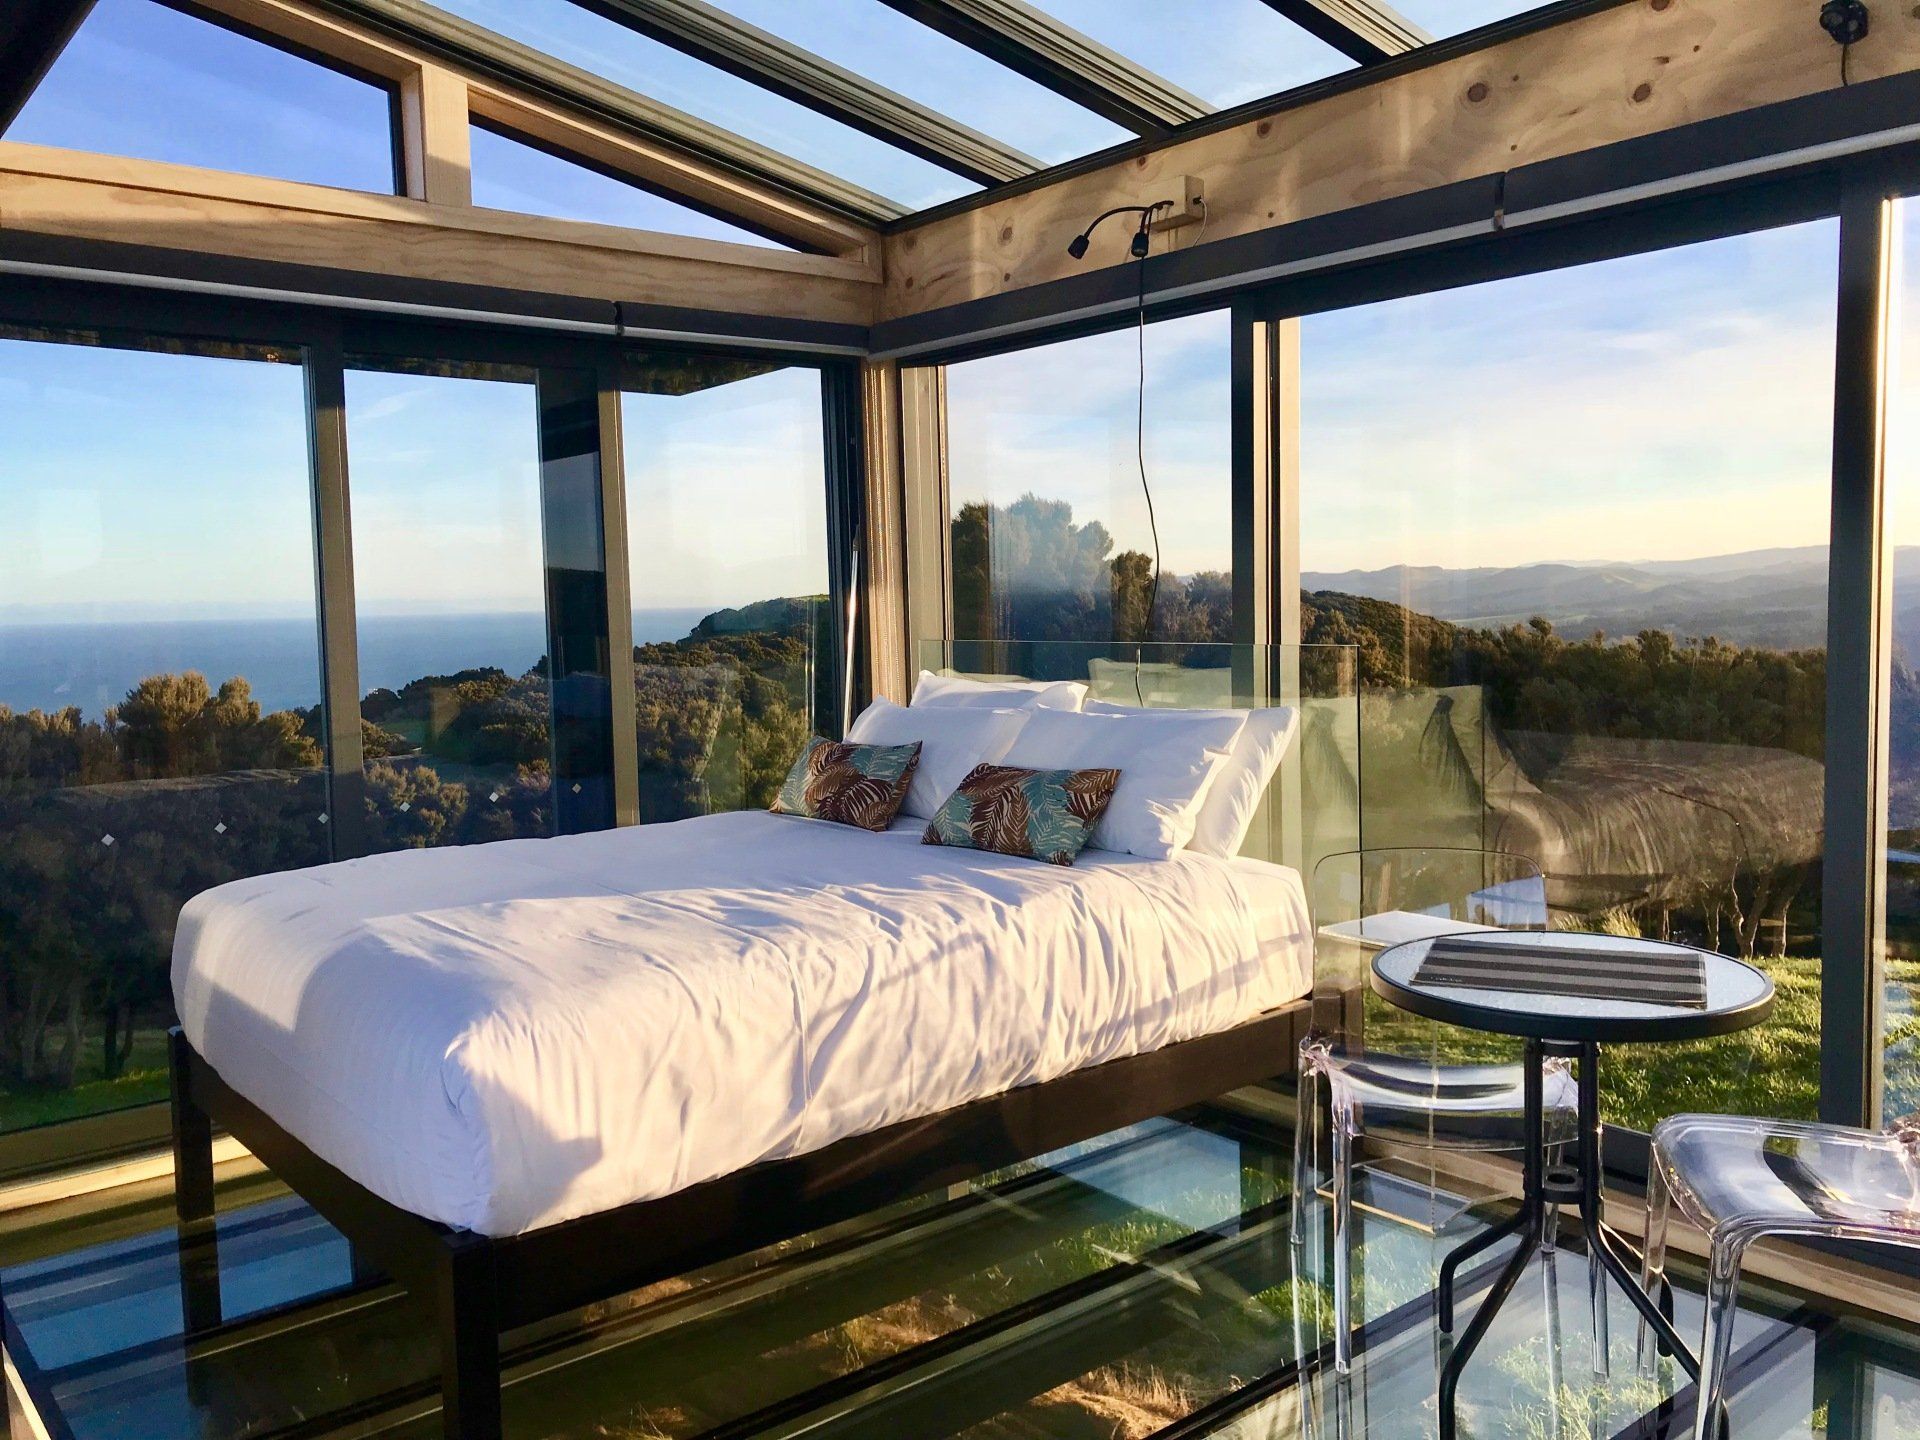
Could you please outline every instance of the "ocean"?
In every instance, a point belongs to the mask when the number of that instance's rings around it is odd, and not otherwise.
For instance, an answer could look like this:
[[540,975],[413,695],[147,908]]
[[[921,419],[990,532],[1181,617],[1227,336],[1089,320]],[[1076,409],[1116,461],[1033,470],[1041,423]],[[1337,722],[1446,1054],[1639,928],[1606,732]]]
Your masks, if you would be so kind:
[[[0,625],[0,703],[18,711],[78,706],[91,719],[118,702],[145,676],[199,669],[214,686],[231,676],[245,677],[264,710],[307,707],[320,701],[317,629],[312,619],[262,619]],[[546,650],[544,618],[536,613],[434,615],[363,615],[358,618],[361,689],[396,688],[424,675],[492,665],[516,675],[528,670]],[[636,644],[682,639],[713,606],[637,610],[633,618]]]

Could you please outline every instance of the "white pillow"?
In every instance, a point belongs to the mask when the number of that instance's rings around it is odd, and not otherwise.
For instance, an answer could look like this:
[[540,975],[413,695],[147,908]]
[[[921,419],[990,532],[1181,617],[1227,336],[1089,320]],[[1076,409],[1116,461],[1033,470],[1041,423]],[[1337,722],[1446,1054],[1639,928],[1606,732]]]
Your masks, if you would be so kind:
[[1086,684],[1075,682],[1001,681],[987,682],[956,676],[945,676],[922,670],[909,703],[914,707],[926,706],[1045,709],[1078,711],[1088,692]]
[[987,709],[976,706],[903,707],[878,698],[855,720],[846,737],[853,743],[892,745],[921,742],[921,754],[900,814],[929,820],[975,765],[999,761],[1031,712],[1018,709]]
[[1100,714],[1034,710],[1000,763],[1038,769],[1114,768],[1122,772],[1111,803],[1089,839],[1089,846],[1167,860],[1191,840],[1208,784],[1222,768],[1245,721],[1244,712],[1168,711],[1148,718],[1136,712]]
[[1189,849],[1201,854],[1230,859],[1239,853],[1261,802],[1300,726],[1298,709],[1284,706],[1238,711],[1187,711],[1130,707],[1092,699],[1086,705],[1086,713],[1123,713],[1148,717],[1187,713],[1242,714],[1246,720],[1226,762],[1205,792]]

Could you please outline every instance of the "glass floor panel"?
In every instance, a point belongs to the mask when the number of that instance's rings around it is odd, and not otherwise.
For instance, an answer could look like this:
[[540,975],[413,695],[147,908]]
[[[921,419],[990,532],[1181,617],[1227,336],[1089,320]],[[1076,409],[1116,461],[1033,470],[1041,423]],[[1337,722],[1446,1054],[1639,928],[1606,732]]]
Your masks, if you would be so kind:
[[[1289,1134],[1212,1107],[1139,1127],[507,1337],[505,1411],[513,1440],[745,1440],[749,1437],[1236,1437],[1422,1437],[1435,1433],[1434,1380],[1440,1352],[1429,1292],[1440,1256],[1502,1211],[1502,1202],[1477,1202],[1434,1236],[1424,1222],[1436,1209],[1423,1186],[1372,1173],[1358,1217],[1357,1296],[1365,1321],[1353,1376],[1338,1382],[1326,1360],[1323,1206],[1315,1199],[1305,1244],[1289,1243]],[[15,1230],[0,1237],[0,1285],[9,1354],[56,1440],[439,1435],[432,1319],[393,1286],[357,1281],[345,1241],[300,1202],[257,1177],[222,1188],[222,1328],[183,1343],[175,1241],[162,1192],[96,1226],[63,1221],[80,1247],[49,1254],[50,1241]],[[1612,1297],[1612,1375],[1596,1379],[1584,1255],[1566,1248],[1525,1275],[1465,1377],[1462,1432],[1481,1440],[1681,1434],[1690,1416],[1687,1392],[1636,1374],[1634,1318],[1623,1295]],[[1754,1285],[1741,1318],[1734,1433],[1754,1439],[1920,1435],[1920,1355],[1914,1337],[1817,1313]],[[1682,1330],[1699,1325],[1699,1302],[1681,1275]],[[1464,1283],[1463,1320],[1501,1251]]]

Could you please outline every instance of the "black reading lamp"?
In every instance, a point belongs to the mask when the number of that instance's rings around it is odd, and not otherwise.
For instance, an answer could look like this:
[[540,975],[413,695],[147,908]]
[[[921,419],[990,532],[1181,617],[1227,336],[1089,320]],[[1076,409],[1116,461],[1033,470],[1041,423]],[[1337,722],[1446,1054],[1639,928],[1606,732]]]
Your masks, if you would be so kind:
[[1140,216],[1140,223],[1130,243],[1130,254],[1137,259],[1145,259],[1149,253],[1149,223],[1153,214],[1170,204],[1164,201],[1151,205],[1125,205],[1112,208],[1096,217],[1084,230],[1069,242],[1068,253],[1075,260],[1083,259],[1089,249],[1091,234],[1104,220],[1118,214],[1136,214]]
[[[1104,220],[1119,214],[1136,214],[1140,220],[1130,243],[1130,256],[1138,261],[1140,290],[1137,299],[1138,385],[1136,415],[1136,459],[1152,537],[1153,553],[1145,621],[1146,638],[1151,638],[1159,588],[1161,563],[1160,546],[1152,492],[1148,479],[1144,442],[1144,428],[1146,389],[1145,349],[1146,305],[1144,263],[1150,253],[1150,226],[1155,213],[1173,206],[1169,200],[1146,205],[1120,205],[1102,213],[1068,243],[1068,254],[1077,261],[1086,257],[1092,233]],[[1140,655],[1136,648],[1135,665],[1135,689],[1141,704],[1145,704],[1140,675]]]

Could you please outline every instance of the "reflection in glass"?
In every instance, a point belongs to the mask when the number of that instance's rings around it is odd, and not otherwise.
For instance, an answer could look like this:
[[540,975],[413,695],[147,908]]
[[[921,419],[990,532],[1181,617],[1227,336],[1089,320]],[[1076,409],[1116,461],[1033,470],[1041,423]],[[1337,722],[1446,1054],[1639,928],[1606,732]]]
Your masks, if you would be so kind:
[[1780,986],[1776,1018],[1740,1040],[1658,1049],[1608,1068],[1610,1118],[1644,1128],[1676,1107],[1811,1116],[1818,1090],[1826,590],[1837,226],[1822,222],[1320,315],[1301,320],[1301,639],[1361,645],[1367,843],[1468,845],[1528,855],[1546,872],[1554,925],[1677,938],[1760,961]]
[[434,365],[396,371],[348,370],[346,391],[369,847],[377,851],[552,834],[551,729],[536,397],[530,370]]
[[150,0],[100,0],[7,131],[6,139],[386,193],[396,190],[393,95],[387,90]]
[[558,156],[521,139],[481,125],[471,125],[473,203],[481,207],[765,246],[777,243],[632,183],[603,173],[577,161]]
[[[951,365],[947,377],[954,639],[1145,640],[1148,605],[1153,604],[1152,639],[1226,642],[1231,639],[1230,328],[1224,311],[1148,325],[1146,329],[1145,462],[1136,446],[1140,338],[1133,328]],[[1153,583],[1154,526],[1157,522],[1161,561],[1157,595]],[[1152,489],[1151,520],[1141,464]]]
[[0,829],[0,1130],[165,1098],[165,1027],[173,1022],[168,965],[177,910],[199,890],[251,874],[323,863],[329,857],[303,380],[297,357],[231,347],[215,354],[106,348],[87,336],[56,345],[9,332],[0,341]]
[[741,361],[662,356],[632,360],[623,381],[623,422],[640,763],[640,814],[643,822],[767,805],[805,740],[832,712],[834,616],[827,602],[823,406],[819,371]]

